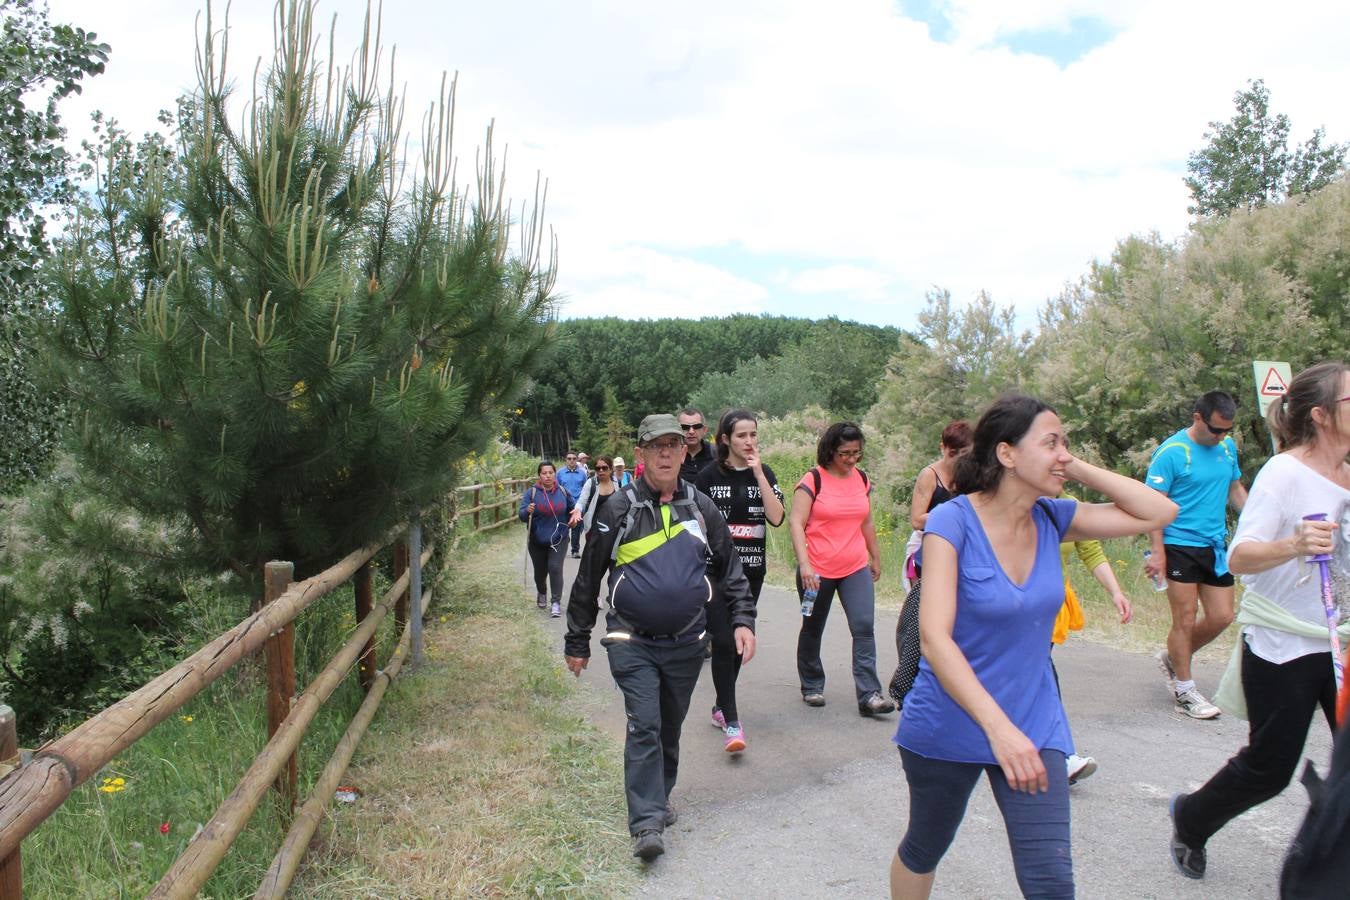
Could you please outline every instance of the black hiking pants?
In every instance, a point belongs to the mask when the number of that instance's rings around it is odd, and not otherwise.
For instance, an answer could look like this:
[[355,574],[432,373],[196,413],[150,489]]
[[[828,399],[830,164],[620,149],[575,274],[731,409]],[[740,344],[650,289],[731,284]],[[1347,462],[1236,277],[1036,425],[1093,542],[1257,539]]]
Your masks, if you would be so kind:
[[688,641],[682,644],[654,643],[635,638],[613,642],[607,648],[611,672],[624,697],[627,726],[624,753],[624,776],[630,833],[635,836],[646,830],[663,831],[668,799],[676,781],[681,730],[702,665],[704,645],[702,641]]

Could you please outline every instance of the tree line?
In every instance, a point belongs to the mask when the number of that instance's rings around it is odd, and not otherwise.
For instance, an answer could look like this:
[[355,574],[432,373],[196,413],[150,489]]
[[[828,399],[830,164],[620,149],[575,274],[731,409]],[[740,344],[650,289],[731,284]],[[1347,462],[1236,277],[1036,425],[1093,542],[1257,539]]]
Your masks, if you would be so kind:
[[534,380],[511,427],[513,443],[539,455],[555,453],[574,442],[592,453],[597,442],[610,451],[611,439],[600,433],[616,431],[616,422],[634,423],[652,411],[672,411],[692,403],[711,417],[730,405],[747,405],[766,415],[778,415],[816,403],[844,415],[859,417],[875,402],[878,382],[890,357],[911,338],[899,328],[864,324],[831,318],[820,320],[745,314],[718,318],[629,320],[612,317],[560,321],[555,346],[538,364]]

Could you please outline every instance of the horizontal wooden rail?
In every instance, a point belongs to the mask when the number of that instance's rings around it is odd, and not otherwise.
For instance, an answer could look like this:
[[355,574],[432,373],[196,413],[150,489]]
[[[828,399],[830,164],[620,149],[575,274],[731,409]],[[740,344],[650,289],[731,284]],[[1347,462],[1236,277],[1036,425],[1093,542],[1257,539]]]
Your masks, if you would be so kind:
[[[272,784],[280,774],[303,738],[310,723],[363,651],[365,645],[406,587],[411,570],[393,585],[365,619],[354,630],[343,646],[294,703],[290,713],[204,828],[197,833],[148,897],[155,898],[189,898],[195,896],[218,866]],[[430,558],[432,551],[429,547],[420,557],[424,565]]]
[[506,525],[514,524],[517,520],[513,517],[511,518],[503,519],[497,522],[488,524],[483,526],[478,530],[481,532],[488,532]]
[[[269,900],[284,897],[323,817],[360,741],[377,711],[388,686],[398,674],[407,656],[411,638],[411,627],[406,627],[387,667],[376,673],[375,681],[315,783],[312,793],[300,810],[255,894],[255,900]],[[424,592],[423,608],[429,605],[431,590]]]
[[521,478],[507,478],[497,482],[491,482],[461,486],[454,489],[457,492],[470,492],[474,490],[478,490],[503,486],[511,487],[517,485],[530,483],[534,479],[526,477]]
[[352,553],[327,570],[291,586],[281,597],[248,617],[169,670],[38,751],[30,764],[0,780],[0,860],[19,848],[21,841],[56,810],[76,787],[95,775],[102,767],[207,687],[241,658],[258,650],[267,639],[311,604],[351,578],[352,574],[381,548],[382,544],[373,544]]

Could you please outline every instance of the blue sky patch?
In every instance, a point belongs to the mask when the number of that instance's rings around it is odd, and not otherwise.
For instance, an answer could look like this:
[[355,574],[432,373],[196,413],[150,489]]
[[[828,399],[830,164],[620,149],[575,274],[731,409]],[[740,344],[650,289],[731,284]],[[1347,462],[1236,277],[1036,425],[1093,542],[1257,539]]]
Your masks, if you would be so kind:
[[902,12],[907,18],[926,24],[932,40],[946,44],[955,38],[955,29],[945,13],[946,4],[939,0],[902,0],[899,5]]
[[1033,30],[1014,33],[1001,38],[998,43],[1016,53],[1041,56],[1050,59],[1063,68],[1083,57],[1092,50],[1109,43],[1121,30],[1100,19],[1092,17],[1081,17],[1069,20],[1066,28]]

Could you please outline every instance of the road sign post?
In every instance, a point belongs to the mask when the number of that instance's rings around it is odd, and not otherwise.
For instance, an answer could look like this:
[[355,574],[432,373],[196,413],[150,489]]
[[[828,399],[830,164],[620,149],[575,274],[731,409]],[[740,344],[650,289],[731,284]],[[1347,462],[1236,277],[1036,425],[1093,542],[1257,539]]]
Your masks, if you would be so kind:
[[[1260,360],[1254,360],[1253,369],[1258,405],[1262,419],[1264,422],[1270,406],[1277,398],[1284,396],[1292,379],[1291,365],[1287,362]],[[1278,444],[1273,433],[1271,438],[1273,450],[1278,453]]]

